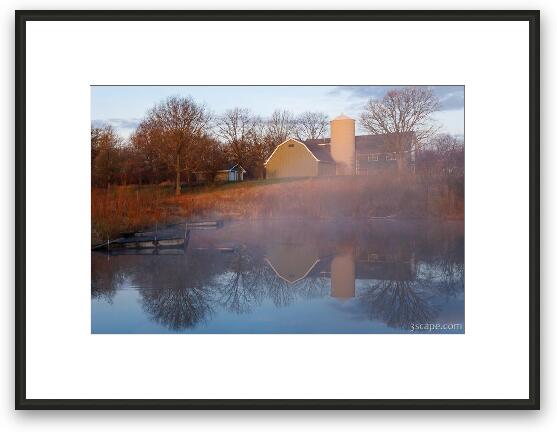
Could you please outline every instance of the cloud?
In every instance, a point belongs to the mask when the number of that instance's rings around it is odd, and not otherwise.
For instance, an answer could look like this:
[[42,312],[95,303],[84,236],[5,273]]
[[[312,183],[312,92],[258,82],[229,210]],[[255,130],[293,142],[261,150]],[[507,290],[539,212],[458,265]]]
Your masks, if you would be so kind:
[[[348,96],[361,99],[372,99],[379,100],[390,90],[403,88],[405,86],[336,86],[329,94],[336,95],[344,94]],[[429,86],[433,91],[435,95],[439,98],[441,105],[441,111],[456,110],[464,108],[464,86],[443,86]],[[357,101],[353,104],[359,104]]]
[[464,108],[464,86],[444,86],[440,87],[434,87],[434,93],[439,97],[441,104],[442,110],[455,110]]
[[91,124],[95,127],[102,127],[108,125],[112,125],[116,130],[129,129],[136,129],[142,119],[136,118],[123,119],[121,118],[113,118],[111,119],[102,120],[98,119],[93,119]]

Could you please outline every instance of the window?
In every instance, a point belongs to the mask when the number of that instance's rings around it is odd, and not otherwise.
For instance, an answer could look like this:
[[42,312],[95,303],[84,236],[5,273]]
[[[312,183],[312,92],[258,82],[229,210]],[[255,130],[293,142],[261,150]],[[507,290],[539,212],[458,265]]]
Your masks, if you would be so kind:
[[379,255],[375,253],[368,253],[367,260],[369,262],[375,262],[379,261]]
[[385,160],[392,161],[392,160],[396,160],[396,155],[393,153],[387,153],[385,156]]
[[379,155],[377,154],[369,154],[368,157],[368,161],[378,161],[379,159]]

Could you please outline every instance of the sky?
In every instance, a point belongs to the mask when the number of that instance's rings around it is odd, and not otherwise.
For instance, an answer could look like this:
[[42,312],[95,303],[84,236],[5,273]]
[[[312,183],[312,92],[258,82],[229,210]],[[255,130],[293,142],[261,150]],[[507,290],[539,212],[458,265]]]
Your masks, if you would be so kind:
[[[308,111],[322,111],[331,119],[341,114],[345,114],[357,119],[369,99],[381,99],[388,90],[404,86],[91,86],[91,121],[96,126],[110,124],[124,137],[128,137],[134,130],[150,108],[171,96],[191,96],[196,102],[204,104],[215,116],[235,107],[248,108],[254,114],[264,117],[270,116],[275,109],[286,109],[296,114]],[[433,115],[443,132],[464,136],[464,86],[429,86],[440,99],[442,109]],[[357,133],[366,133],[359,128]]]

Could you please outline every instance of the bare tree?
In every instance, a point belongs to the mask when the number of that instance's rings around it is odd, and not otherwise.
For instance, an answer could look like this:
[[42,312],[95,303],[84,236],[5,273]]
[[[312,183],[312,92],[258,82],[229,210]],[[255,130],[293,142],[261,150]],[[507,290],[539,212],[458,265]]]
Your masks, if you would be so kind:
[[148,127],[147,123],[142,123],[130,137],[130,144],[133,149],[136,161],[135,167],[136,175],[140,185],[144,178],[151,184],[155,184],[164,178],[168,177],[168,170],[164,161],[160,159],[159,152],[156,147],[155,135],[152,130]]
[[217,133],[226,145],[225,149],[229,154],[231,161],[246,166],[249,156],[254,130],[254,119],[249,110],[240,108],[235,108],[224,112],[226,113],[217,120]]
[[103,132],[103,128],[95,127],[92,122],[91,127],[91,168],[93,172],[94,166],[94,162],[99,152]]
[[[362,127],[372,134],[385,134],[389,145],[397,154],[397,160],[399,173],[403,173],[406,153],[416,151],[416,146],[435,134],[438,129],[432,118],[432,114],[439,110],[440,102],[431,89],[426,87],[408,87],[398,90],[392,90],[386,93],[382,100],[370,99],[360,117]],[[406,135],[410,133],[416,137],[409,142]]]
[[187,168],[191,169],[195,159],[195,148],[208,127],[210,117],[205,107],[197,104],[192,98],[170,97],[164,102],[151,109],[139,127],[147,132],[150,141],[158,151],[159,157],[170,167],[174,167],[176,190],[176,196],[181,193],[181,171]]
[[430,193],[433,188],[437,188],[444,191],[445,201],[445,207],[439,210],[443,213],[450,213],[454,210],[457,197],[464,199],[464,143],[453,136],[446,134],[440,134],[432,137],[424,146],[417,161],[417,168],[419,175],[420,181],[424,184],[426,196],[426,211],[428,211]]
[[270,155],[274,149],[268,136],[268,124],[261,117],[255,116],[253,118],[253,124],[252,131],[250,135],[250,163],[245,168],[251,172],[247,174],[255,178],[264,178],[265,172],[264,162]]
[[274,147],[270,145],[269,132],[268,123],[264,121],[259,117],[252,114],[248,109],[235,108],[226,112],[217,122],[216,129],[216,133],[224,143],[224,150],[230,162],[235,164],[237,163],[247,170],[249,176],[259,178],[264,177],[264,162]]
[[198,156],[194,165],[195,169],[199,171],[207,174],[207,181],[212,182],[215,180],[217,173],[227,162],[226,155],[223,149],[223,145],[215,138],[209,135],[204,135],[199,141]]
[[297,137],[302,140],[317,139],[323,137],[327,129],[328,121],[326,114],[319,112],[303,112],[297,119]]
[[116,181],[121,157],[120,152],[122,140],[110,124],[102,128],[92,128],[91,133],[92,180],[94,184],[99,186],[108,187]]
[[290,111],[284,110],[275,110],[268,121],[268,138],[273,148],[288,139],[296,135],[297,121],[294,115]]

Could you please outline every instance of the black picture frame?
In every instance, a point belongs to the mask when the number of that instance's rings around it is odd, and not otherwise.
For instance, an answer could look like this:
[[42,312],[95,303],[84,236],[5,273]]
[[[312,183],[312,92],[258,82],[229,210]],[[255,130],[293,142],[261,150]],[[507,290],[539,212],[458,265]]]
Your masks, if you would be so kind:
[[[540,405],[540,12],[535,10],[521,11],[367,11],[253,11],[116,11],[68,11],[22,10],[15,13],[15,271],[15,409],[22,409],[286,409],[428,409],[539,409]],[[529,273],[529,399],[269,399],[48,399],[28,399],[26,393],[26,199],[26,22],[31,21],[155,21],[165,21],[358,21],[527,21],[529,25]]]

